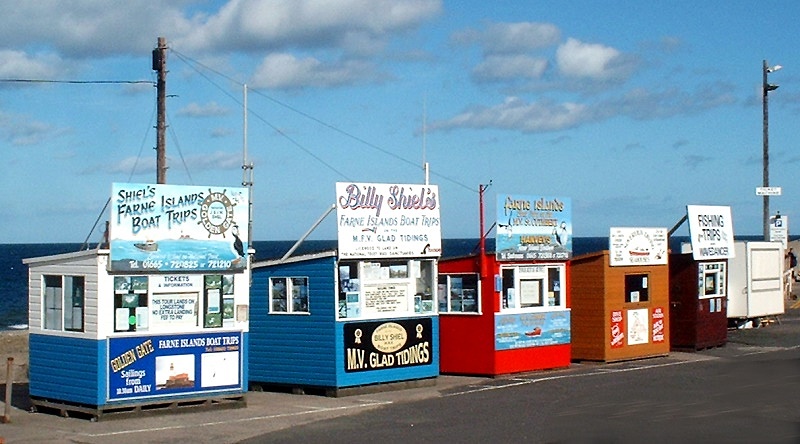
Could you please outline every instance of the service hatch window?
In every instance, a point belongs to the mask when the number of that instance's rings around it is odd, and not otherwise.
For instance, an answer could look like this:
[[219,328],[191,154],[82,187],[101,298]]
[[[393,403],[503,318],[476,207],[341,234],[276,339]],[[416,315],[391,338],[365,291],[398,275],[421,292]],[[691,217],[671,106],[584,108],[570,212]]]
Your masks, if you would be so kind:
[[478,274],[470,274],[440,274],[438,280],[438,304],[440,313],[479,313],[479,281]]
[[630,274],[625,276],[625,303],[631,303],[645,302],[649,301],[649,274]]
[[436,288],[436,264],[434,260],[401,259],[375,260],[361,261],[340,261],[338,268],[338,319],[371,318],[394,316],[403,316],[422,313],[433,313],[436,309],[434,295]]
[[537,264],[533,265],[506,266],[501,268],[500,276],[501,306],[503,310],[537,311],[550,310],[554,308],[566,308],[562,290],[564,281],[565,269],[563,264]]

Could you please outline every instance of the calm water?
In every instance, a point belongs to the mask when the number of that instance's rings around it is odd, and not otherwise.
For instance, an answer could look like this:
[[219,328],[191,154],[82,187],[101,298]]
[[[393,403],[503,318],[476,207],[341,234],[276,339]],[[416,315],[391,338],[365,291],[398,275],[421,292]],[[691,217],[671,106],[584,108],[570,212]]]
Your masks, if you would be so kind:
[[[80,251],[81,243],[59,243],[57,244],[0,244],[0,300],[2,304],[0,310],[0,330],[27,328],[28,306],[28,267],[22,263],[22,259]],[[254,241],[253,246],[256,252],[256,260],[263,260],[280,258],[293,247],[295,241]],[[477,252],[479,248],[478,239],[443,239],[443,258],[462,256]],[[579,255],[608,249],[608,237],[578,237],[573,240],[573,255]],[[310,240],[304,242],[293,252],[292,256],[336,249],[336,240]],[[680,243],[689,240],[685,237],[679,236],[670,239],[672,251],[679,251]],[[486,251],[494,251],[494,239],[490,238],[486,243]]]

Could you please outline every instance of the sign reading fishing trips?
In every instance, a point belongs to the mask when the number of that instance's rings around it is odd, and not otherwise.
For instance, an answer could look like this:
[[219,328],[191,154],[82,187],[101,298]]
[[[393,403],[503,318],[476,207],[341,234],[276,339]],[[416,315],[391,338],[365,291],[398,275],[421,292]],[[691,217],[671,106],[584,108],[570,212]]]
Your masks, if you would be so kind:
[[174,185],[114,183],[112,187],[109,242],[110,248],[110,270],[132,272],[243,270],[246,264],[249,199],[248,189]]
[[571,202],[569,198],[499,194],[497,202],[496,259],[500,261],[527,260],[569,260],[572,255],[572,237]]
[[693,257],[695,260],[732,258],[735,256],[734,249],[734,236],[731,209],[727,206],[709,206],[687,205],[687,213]]
[[336,198],[339,257],[344,258],[417,257],[439,257],[441,253],[441,235],[439,194],[437,185],[358,183],[336,183]]

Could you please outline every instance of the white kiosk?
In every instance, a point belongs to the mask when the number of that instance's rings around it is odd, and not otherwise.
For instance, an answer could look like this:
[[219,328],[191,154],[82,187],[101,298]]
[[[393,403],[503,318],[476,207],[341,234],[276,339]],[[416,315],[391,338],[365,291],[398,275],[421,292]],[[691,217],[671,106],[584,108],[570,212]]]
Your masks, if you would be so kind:
[[91,415],[95,420],[105,413],[187,405],[243,402],[247,386],[247,348],[249,293],[248,221],[249,201],[247,188],[130,184],[113,184],[108,244],[93,250],[23,260],[29,266],[30,394],[34,408],[55,408],[65,416],[72,412]]

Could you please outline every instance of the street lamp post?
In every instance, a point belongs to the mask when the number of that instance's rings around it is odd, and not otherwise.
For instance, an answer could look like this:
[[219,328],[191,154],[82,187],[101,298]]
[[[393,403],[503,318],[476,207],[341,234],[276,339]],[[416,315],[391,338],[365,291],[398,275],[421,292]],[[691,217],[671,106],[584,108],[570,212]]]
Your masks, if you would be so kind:
[[[768,93],[778,88],[778,85],[770,84],[769,85],[767,75],[782,68],[779,64],[772,67],[768,66],[767,60],[763,60],[762,75],[762,93],[763,115],[763,187],[769,187],[769,154],[768,131]],[[769,241],[769,194],[763,195],[763,233],[765,241]]]

